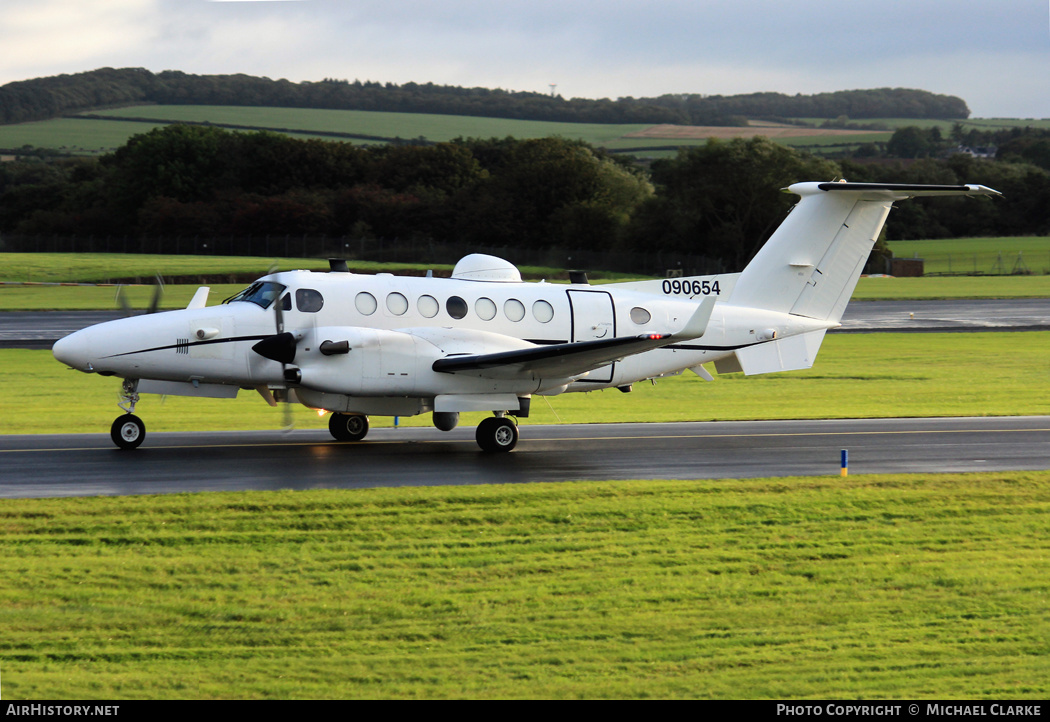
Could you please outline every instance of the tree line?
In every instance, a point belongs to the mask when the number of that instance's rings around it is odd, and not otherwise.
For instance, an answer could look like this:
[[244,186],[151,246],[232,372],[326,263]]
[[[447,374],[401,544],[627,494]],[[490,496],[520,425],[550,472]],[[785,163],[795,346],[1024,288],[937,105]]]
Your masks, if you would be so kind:
[[983,149],[1000,160],[1033,164],[1050,171],[1050,130],[1026,127],[1017,127],[1005,129],[983,130],[976,128],[965,128],[956,122],[946,137],[938,126],[923,128],[916,126],[905,126],[896,130],[886,145],[886,156],[907,159],[950,156],[957,148]]
[[[903,204],[888,218],[888,237],[902,239],[1050,233],[1050,172],[1032,163],[973,159],[967,156],[881,164],[826,160],[761,138],[714,141],[653,163],[647,172],[623,156],[612,156],[581,141],[561,139],[464,139],[427,146],[362,147],[336,142],[297,139],[273,133],[237,133],[209,127],[172,125],[134,137],[124,146],[100,159],[65,159],[0,164],[0,229],[10,250],[33,250],[33,239],[49,236],[135,236],[148,251],[152,239],[171,237],[251,237],[321,235],[343,238],[457,243],[477,247],[520,249],[569,249],[702,255],[716,260],[727,270],[739,270],[774,230],[797,199],[779,190],[797,181],[845,178],[854,181],[951,184],[980,183],[1003,191],[1005,198],[947,198]],[[23,240],[14,248],[13,233]]]
[[969,109],[962,99],[921,90],[884,88],[791,96],[774,92],[730,96],[691,94],[667,94],[652,98],[582,99],[542,93],[415,83],[400,84],[327,79],[315,82],[296,82],[244,75],[195,75],[177,71],[154,73],[141,68],[103,68],[94,71],[15,82],[0,86],[0,124],[41,120],[108,106],[147,103],[178,105],[223,105],[336,109],[461,115],[566,122],[710,125],[744,126],[747,118],[779,119],[805,117],[865,119],[883,117],[961,119],[969,117]]

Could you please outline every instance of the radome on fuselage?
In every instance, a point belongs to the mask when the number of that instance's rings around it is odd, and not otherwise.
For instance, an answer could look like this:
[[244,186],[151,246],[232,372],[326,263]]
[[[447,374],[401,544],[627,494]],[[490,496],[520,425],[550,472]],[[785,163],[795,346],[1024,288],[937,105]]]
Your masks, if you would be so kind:
[[239,389],[256,389],[270,404],[290,399],[332,413],[330,429],[338,440],[360,440],[367,431],[367,415],[405,416],[433,412],[437,428],[454,428],[462,411],[493,411],[477,429],[477,441],[485,450],[508,451],[517,443],[517,428],[509,416],[527,417],[531,396],[612,388],[628,391],[634,383],[691,369],[707,380],[712,379],[701,363],[714,362],[717,371],[753,374],[811,367],[827,330],[837,326],[872,245],[894,201],[918,195],[995,195],[984,186],[907,186],[880,184],[802,183],[789,188],[803,198],[742,273],[600,285],[523,282],[516,268],[506,260],[474,253],[459,261],[450,278],[352,274],[333,262],[332,272],[291,271],[267,275],[219,306],[206,306],[207,289],[201,289],[186,309],[123,319],[84,329],[55,343],[57,359],[80,370],[125,378],[122,408],[129,412],[115,420],[111,433],[118,446],[134,449],[144,438],[144,424],[132,414],[139,392],[232,398]]

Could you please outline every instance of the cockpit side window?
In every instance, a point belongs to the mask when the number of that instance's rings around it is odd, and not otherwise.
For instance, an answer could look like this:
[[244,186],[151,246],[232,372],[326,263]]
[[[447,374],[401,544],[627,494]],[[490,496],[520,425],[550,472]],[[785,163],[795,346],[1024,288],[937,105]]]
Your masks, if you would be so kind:
[[269,308],[272,303],[282,294],[286,287],[279,283],[268,281],[257,281],[239,293],[227,300],[226,303],[241,302],[249,302],[254,303],[264,309]]
[[295,300],[297,309],[301,312],[314,313],[320,311],[323,306],[324,300],[321,294],[317,291],[312,289],[300,288],[295,291]]

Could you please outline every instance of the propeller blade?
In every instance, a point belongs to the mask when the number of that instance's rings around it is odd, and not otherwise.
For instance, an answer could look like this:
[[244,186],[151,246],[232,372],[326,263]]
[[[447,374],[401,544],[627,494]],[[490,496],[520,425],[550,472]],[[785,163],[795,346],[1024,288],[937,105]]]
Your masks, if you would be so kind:
[[283,418],[282,425],[282,429],[286,432],[293,430],[294,424],[293,411],[290,398],[286,396],[284,401],[282,414]]
[[277,334],[282,334],[284,331],[284,322],[282,306],[283,304],[283,297],[275,300],[274,302],[275,320],[276,330]]
[[161,276],[158,273],[155,277],[156,283],[155,282],[153,293],[150,304],[146,312],[148,314],[152,314],[157,312],[163,293],[164,282]]
[[127,298],[123,284],[119,284],[116,289],[115,296],[115,301],[120,307],[126,317],[133,315],[133,310]]

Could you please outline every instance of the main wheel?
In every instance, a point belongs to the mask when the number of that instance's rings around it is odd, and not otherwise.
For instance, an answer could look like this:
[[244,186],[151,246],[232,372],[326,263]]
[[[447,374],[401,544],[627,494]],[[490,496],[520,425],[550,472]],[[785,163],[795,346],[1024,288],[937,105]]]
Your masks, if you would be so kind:
[[329,431],[337,441],[360,441],[367,435],[369,428],[368,417],[364,415],[333,413],[329,422]]
[[488,452],[508,452],[515,448],[518,440],[518,431],[516,426],[509,418],[491,417],[483,420],[476,429],[476,441],[482,450]]
[[143,441],[145,437],[145,425],[137,416],[129,413],[118,417],[111,426],[111,439],[119,448],[128,450],[137,448]]

